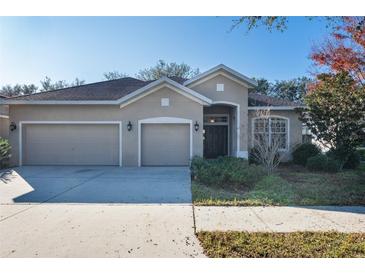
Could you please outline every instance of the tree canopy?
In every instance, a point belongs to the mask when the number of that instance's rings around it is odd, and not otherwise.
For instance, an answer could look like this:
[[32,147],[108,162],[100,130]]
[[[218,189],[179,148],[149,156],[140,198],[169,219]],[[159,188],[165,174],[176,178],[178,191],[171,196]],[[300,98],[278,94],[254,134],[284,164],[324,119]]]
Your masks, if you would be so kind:
[[[288,16],[242,16],[237,19],[233,20],[233,23],[230,29],[234,29],[242,25],[246,25],[248,32],[256,28],[262,27],[266,28],[270,33],[274,30],[284,32],[288,27]],[[341,22],[343,18],[339,16],[307,16],[306,18],[309,20],[326,20],[326,27],[334,27],[340,22]]]
[[35,93],[39,91],[47,91],[64,88],[82,85],[86,82],[85,81],[78,78],[75,78],[74,82],[69,83],[64,80],[55,81],[53,82],[50,78],[46,76],[45,79],[40,81],[41,85],[40,87],[37,86],[33,84],[24,84],[22,85],[18,84],[11,86],[13,85],[7,85],[3,86],[0,90],[0,94],[2,94],[9,97],[23,95],[27,95]]
[[303,103],[303,100],[306,93],[306,87],[312,80],[306,77],[299,77],[294,79],[286,80],[277,80],[274,82],[269,82],[267,79],[261,78],[255,80],[258,82],[258,87],[252,91],[262,94],[292,101],[294,102]]
[[114,80],[126,77],[127,77],[129,76],[125,73],[123,73],[115,70],[110,72],[105,72],[103,75],[104,79],[107,80]]
[[336,74],[332,73],[318,75],[317,82],[312,85],[309,92],[305,98],[305,102],[307,107],[302,114],[302,118],[311,131],[321,143],[336,152],[339,158],[344,164],[352,151],[363,142],[365,125],[365,91],[363,87],[346,72],[341,72]]
[[147,81],[154,80],[161,78],[163,76],[172,77],[172,76],[184,78],[190,78],[195,76],[199,73],[199,69],[194,69],[188,65],[184,63],[179,64],[174,62],[168,63],[163,60],[159,60],[155,66],[141,70],[136,74],[136,77],[141,80]]
[[313,50],[311,57],[316,66],[325,70],[325,72],[335,73],[342,72],[346,72],[353,77],[353,79],[363,86],[365,85],[365,17],[344,17],[342,24],[337,26],[325,43],[316,46]]

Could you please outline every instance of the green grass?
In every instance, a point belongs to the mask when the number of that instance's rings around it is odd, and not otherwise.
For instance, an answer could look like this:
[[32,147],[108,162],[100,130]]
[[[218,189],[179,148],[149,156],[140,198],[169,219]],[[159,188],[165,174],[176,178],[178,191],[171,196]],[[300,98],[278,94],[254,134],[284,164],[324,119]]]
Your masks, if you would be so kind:
[[248,190],[240,190],[229,188],[219,188],[209,187],[201,183],[193,182],[192,187],[193,201],[195,205],[216,205],[239,206],[278,205],[365,205],[365,164],[356,170],[351,170],[333,174],[317,172],[310,172],[302,168],[296,168],[290,167],[280,168],[276,174],[265,177],[256,183],[252,189]]
[[244,232],[234,232],[200,232],[196,234],[200,241],[206,255],[212,258],[324,258],[342,258],[365,257],[365,233],[353,233],[323,232],[305,232],[283,233],[268,233],[258,232],[254,233]]

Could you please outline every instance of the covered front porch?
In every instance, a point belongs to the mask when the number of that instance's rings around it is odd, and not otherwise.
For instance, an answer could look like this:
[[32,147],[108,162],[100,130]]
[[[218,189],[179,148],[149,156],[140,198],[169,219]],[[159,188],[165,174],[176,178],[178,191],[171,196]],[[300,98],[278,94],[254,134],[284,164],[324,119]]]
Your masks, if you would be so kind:
[[239,147],[239,105],[231,103],[220,102],[222,103],[216,103],[210,106],[204,107],[203,111],[204,117],[203,144],[204,145],[203,154],[204,158],[209,159],[213,159],[222,156],[238,156],[237,151]]

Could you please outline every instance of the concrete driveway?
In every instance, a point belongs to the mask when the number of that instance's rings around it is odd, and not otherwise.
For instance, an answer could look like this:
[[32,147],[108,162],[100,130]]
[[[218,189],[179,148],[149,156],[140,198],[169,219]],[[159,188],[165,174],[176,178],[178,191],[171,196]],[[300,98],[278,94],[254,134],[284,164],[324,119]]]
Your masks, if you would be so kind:
[[194,234],[189,172],[188,168],[130,168],[108,167],[21,167],[2,174],[0,181],[0,257],[199,257],[204,255]]
[[5,173],[1,176],[2,183],[0,185],[0,204],[27,203],[124,203],[170,203],[174,204],[179,203],[191,203],[190,176],[188,168],[184,167],[155,167],[133,168],[125,168],[105,166],[106,167],[91,167],[83,166],[77,167],[71,166],[67,167],[61,166],[28,166],[24,167],[20,167]]

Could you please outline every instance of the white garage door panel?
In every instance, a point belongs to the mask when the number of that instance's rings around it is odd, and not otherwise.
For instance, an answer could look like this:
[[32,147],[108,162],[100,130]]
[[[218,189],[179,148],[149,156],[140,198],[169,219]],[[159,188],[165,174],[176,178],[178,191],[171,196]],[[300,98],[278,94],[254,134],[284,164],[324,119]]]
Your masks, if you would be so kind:
[[142,155],[142,166],[184,166],[189,165],[190,153],[190,129],[189,125],[183,124],[143,124],[142,127],[141,149]]
[[23,164],[28,165],[119,165],[119,127],[116,125],[71,124],[73,125],[59,124],[27,124],[23,126]]

